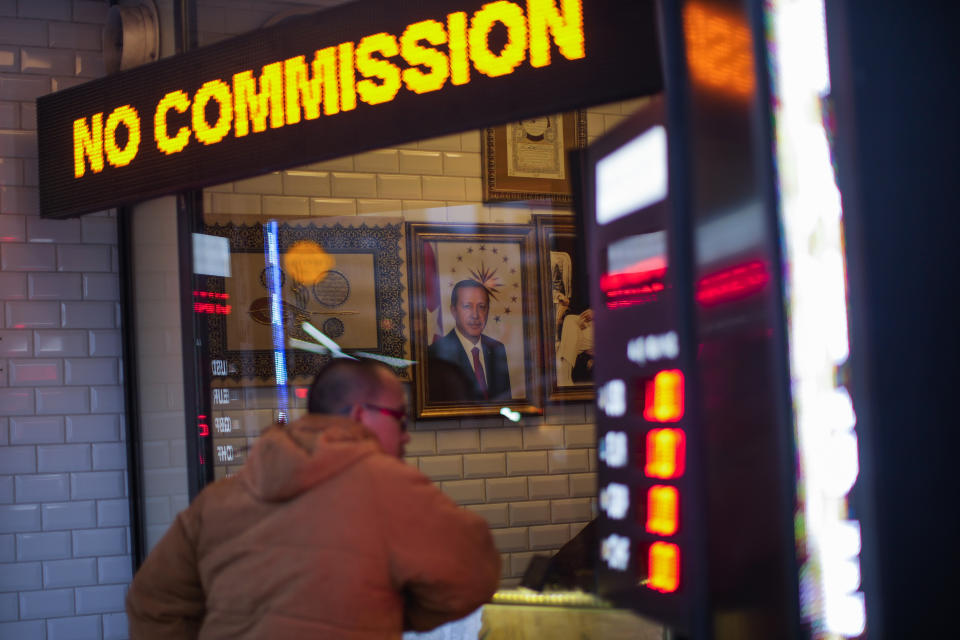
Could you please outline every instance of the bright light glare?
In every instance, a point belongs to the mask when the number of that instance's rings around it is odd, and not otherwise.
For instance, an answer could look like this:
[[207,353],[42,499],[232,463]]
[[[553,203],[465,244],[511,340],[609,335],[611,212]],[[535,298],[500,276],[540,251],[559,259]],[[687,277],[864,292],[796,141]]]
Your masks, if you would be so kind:
[[395,367],[406,367],[417,363],[415,361],[378,354],[362,351],[353,351],[354,355],[376,360]]
[[329,350],[324,346],[308,342],[295,338],[289,338],[289,343],[291,347],[323,355],[329,354]]
[[600,506],[611,519],[622,519],[626,516],[629,506],[629,490],[627,486],[619,483],[614,482],[601,490],[599,497]]
[[859,470],[856,434],[848,433],[834,433],[824,442],[824,446],[818,451],[811,452],[817,459],[817,468],[822,476],[819,478],[821,489],[826,495],[838,498],[845,497],[855,483]]
[[343,352],[337,343],[321,332],[309,322],[303,322],[301,326],[307,334],[315,339],[330,351],[334,358],[346,358],[356,360],[357,358]]
[[624,415],[626,411],[626,385],[624,381],[619,379],[615,379],[608,382],[599,388],[597,402],[599,408],[604,411],[607,416],[614,417],[619,417]]
[[286,353],[284,345],[284,325],[282,311],[282,295],[280,279],[278,225],[273,219],[264,226],[265,262],[271,268],[267,270],[268,276],[267,281],[270,301],[271,315],[271,328],[273,340],[275,379],[278,391],[278,411],[281,421],[285,421],[289,408],[289,401],[287,387],[287,380]]
[[865,631],[866,623],[865,601],[862,593],[856,592],[832,598],[827,598],[825,606],[825,620],[828,628],[847,637],[858,637]]
[[859,572],[860,532],[858,521],[849,519],[848,497],[857,480],[859,469],[855,409],[836,372],[849,356],[846,285],[841,198],[835,180],[827,129],[830,82],[823,0],[766,0],[765,9],[771,33],[770,46],[781,217],[786,263],[784,284],[798,459],[797,476],[798,515],[802,517],[804,537],[798,538],[803,612],[818,639],[860,636],[865,628],[865,610]]
[[513,422],[519,422],[521,418],[521,414],[519,412],[511,410],[509,407],[504,407],[500,409],[500,414],[505,417],[509,420]]
[[223,277],[231,277],[231,270],[229,238],[205,234],[193,233],[192,237],[194,266],[193,270],[195,274]]
[[797,88],[807,88],[818,93],[822,93],[830,89],[829,70],[823,8],[820,2],[793,2],[777,2],[778,27],[787,27],[777,29],[776,39],[780,46],[781,65],[789,68],[792,75],[791,81]]
[[601,557],[607,564],[611,568],[617,570],[624,571],[629,567],[630,553],[630,542],[629,538],[613,533],[601,542]]
[[619,431],[609,431],[599,443],[598,457],[611,467],[617,468],[626,466],[628,457],[628,442],[626,433]]
[[824,582],[827,586],[828,592],[833,592],[841,596],[844,594],[854,592],[859,588],[861,581],[861,576],[859,562],[858,560],[841,560],[841,561],[830,563],[825,565],[825,569]]
[[825,527],[821,539],[821,547],[825,555],[841,558],[849,558],[857,556],[861,550],[861,541],[860,522],[853,520],[845,520]]
[[599,161],[596,170],[596,216],[598,224],[603,225],[636,211],[660,202],[666,198],[668,187],[667,160],[667,134],[664,126],[656,125],[619,149]]

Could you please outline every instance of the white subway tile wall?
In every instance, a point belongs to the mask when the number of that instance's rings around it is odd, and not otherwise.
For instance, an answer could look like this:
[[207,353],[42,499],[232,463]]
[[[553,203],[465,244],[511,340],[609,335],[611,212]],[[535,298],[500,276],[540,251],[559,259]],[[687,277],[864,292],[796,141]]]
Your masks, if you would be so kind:
[[96,0],[0,0],[0,573],[0,638],[59,640],[69,638],[127,638],[123,599],[132,568],[128,544],[129,507],[125,483],[126,452],[120,427],[123,408],[119,362],[121,338],[117,317],[119,291],[116,261],[116,218],[108,212],[70,220],[41,219],[38,211],[35,97],[102,75],[101,32],[109,4]]

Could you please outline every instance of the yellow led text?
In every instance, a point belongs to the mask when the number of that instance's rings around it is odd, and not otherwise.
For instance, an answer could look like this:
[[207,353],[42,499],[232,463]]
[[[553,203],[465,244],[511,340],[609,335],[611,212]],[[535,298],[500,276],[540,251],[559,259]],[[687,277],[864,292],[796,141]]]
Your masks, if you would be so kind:
[[[191,120],[194,133],[197,139],[202,143],[206,145],[214,144],[221,141],[229,133],[233,116],[233,102],[229,86],[220,79],[206,82],[201,87],[194,98],[191,115]],[[206,113],[208,103],[212,101],[216,103],[217,113],[217,121],[212,125],[208,122]]]
[[[471,60],[478,71],[493,78],[512,73],[525,59],[527,48],[527,28],[526,19],[522,9],[512,2],[501,0],[483,6],[473,17],[469,31],[469,47]],[[507,28],[508,41],[499,54],[494,54],[489,47],[489,33],[498,22]]]
[[[434,20],[428,20],[409,25],[400,38],[400,52],[405,61],[414,66],[403,70],[403,82],[409,91],[420,94],[441,89],[450,75],[450,63],[447,54],[432,47],[447,43],[448,38],[443,24]],[[430,47],[420,45],[420,41],[425,41]],[[425,73],[419,66],[425,67],[430,70]]]
[[387,59],[396,56],[399,52],[397,40],[393,35],[380,33],[362,38],[356,49],[356,68],[366,78],[356,84],[357,93],[363,101],[371,105],[381,104],[393,100],[401,87],[401,70]]
[[[141,140],[140,118],[135,108],[129,105],[124,105],[113,110],[107,118],[105,126],[103,120],[103,113],[94,114],[89,121],[85,118],[78,119],[73,122],[74,160],[75,177],[79,178],[85,176],[88,160],[92,173],[100,173],[104,168],[104,155],[111,166],[119,168],[130,164],[138,152]],[[126,139],[121,147],[118,131],[121,124],[126,130]]]
[[[192,97],[181,88],[167,92],[154,108],[153,135],[158,150],[165,155],[180,153],[194,139],[203,145],[215,145],[231,134],[237,138],[316,119],[323,115],[330,116],[357,108],[358,100],[370,106],[392,102],[403,89],[416,95],[469,84],[474,72],[493,78],[511,75],[528,60],[531,68],[549,67],[553,48],[567,61],[585,58],[582,0],[498,0],[486,3],[474,13],[454,12],[439,20],[423,20],[408,25],[399,36],[384,32],[368,35],[355,42],[346,42],[262,66],[257,75],[253,69],[240,71],[229,78],[212,79],[202,84]],[[137,155],[141,138],[139,114],[127,104],[114,110],[105,120],[103,112],[73,121],[75,177],[82,178],[88,169],[97,174],[104,169],[104,158],[114,168],[130,164]],[[492,32],[507,36],[503,46],[490,47]],[[121,149],[117,130],[122,124],[128,133]]]
[[180,127],[175,136],[170,137],[167,126],[167,112],[172,109],[179,113],[183,113],[188,110],[190,103],[188,95],[182,91],[176,91],[166,94],[158,105],[154,116],[154,134],[158,149],[166,154],[176,153],[184,148],[189,141],[191,133],[190,129],[186,127]]

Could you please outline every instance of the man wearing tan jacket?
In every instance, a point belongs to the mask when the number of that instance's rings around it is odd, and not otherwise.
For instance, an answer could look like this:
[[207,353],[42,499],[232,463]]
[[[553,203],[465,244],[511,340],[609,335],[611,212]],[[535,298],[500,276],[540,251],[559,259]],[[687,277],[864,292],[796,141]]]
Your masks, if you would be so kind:
[[458,507],[422,474],[400,461],[406,441],[406,400],[402,385],[389,370],[373,362],[336,360],[319,373],[310,391],[309,414],[288,425],[274,425],[264,432],[250,452],[245,467],[235,476],[209,485],[177,519],[137,572],[126,599],[131,638],[341,638],[345,639],[400,638],[403,629],[426,630],[468,614],[490,599],[498,584],[500,560],[485,520]]

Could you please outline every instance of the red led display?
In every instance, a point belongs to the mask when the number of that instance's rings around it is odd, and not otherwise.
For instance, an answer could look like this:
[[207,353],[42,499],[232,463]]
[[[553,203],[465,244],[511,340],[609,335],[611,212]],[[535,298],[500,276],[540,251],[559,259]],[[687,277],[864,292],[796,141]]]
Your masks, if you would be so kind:
[[677,533],[679,517],[679,493],[675,487],[663,485],[655,485],[648,489],[645,527],[647,532],[663,536],[671,536]]
[[632,288],[616,289],[606,292],[607,298],[606,305],[608,309],[613,309],[641,305],[656,300],[658,293],[664,290],[664,285],[658,281],[650,284]]
[[[229,294],[225,293],[201,291],[193,291],[194,299],[193,310],[197,313],[201,313],[215,315],[229,315],[232,311],[232,305],[212,301],[225,301],[229,298]],[[204,301],[196,301],[197,297]]]
[[676,544],[661,542],[655,542],[650,547],[648,556],[649,574],[647,586],[652,589],[664,593],[674,592],[679,588],[680,570],[680,549]]
[[608,309],[614,309],[639,305],[656,300],[657,294],[663,291],[665,287],[663,281],[667,268],[666,259],[662,256],[658,256],[639,261],[616,271],[609,272],[601,276],[599,285],[606,297],[606,305]]
[[654,422],[676,422],[682,418],[684,411],[684,376],[679,369],[659,371],[654,378],[645,382],[645,394],[643,415],[646,420]]
[[671,479],[680,477],[685,471],[685,434],[681,429],[671,428],[660,428],[649,431],[646,437],[645,460],[644,472],[647,477],[662,479]]
[[624,269],[602,275],[600,281],[600,289],[608,294],[612,291],[637,286],[655,280],[663,278],[666,272],[666,258],[659,256],[635,263]]
[[696,299],[701,304],[707,306],[744,298],[760,290],[766,285],[770,278],[764,262],[754,261],[715,273],[702,278],[697,284]]

